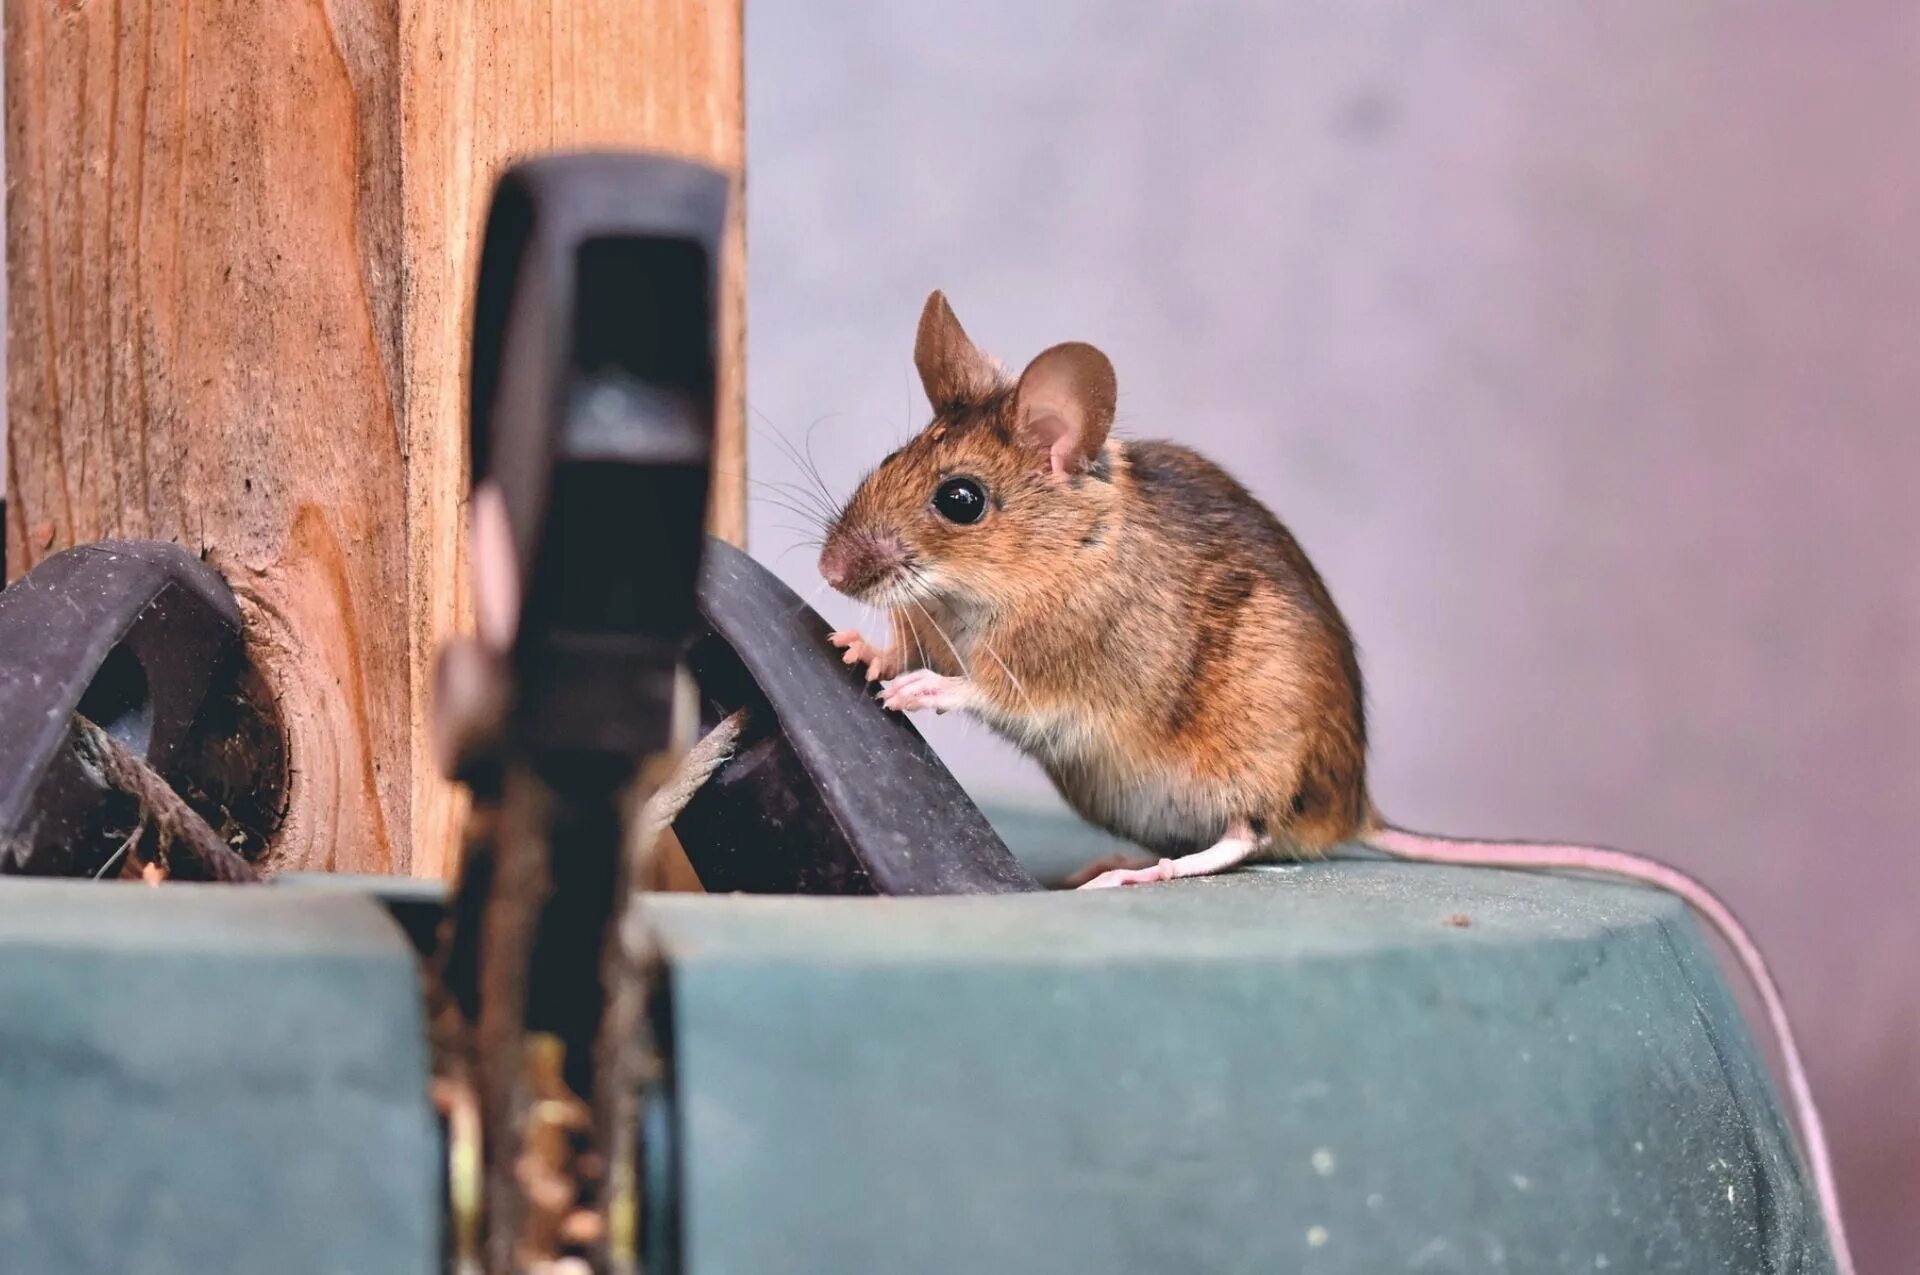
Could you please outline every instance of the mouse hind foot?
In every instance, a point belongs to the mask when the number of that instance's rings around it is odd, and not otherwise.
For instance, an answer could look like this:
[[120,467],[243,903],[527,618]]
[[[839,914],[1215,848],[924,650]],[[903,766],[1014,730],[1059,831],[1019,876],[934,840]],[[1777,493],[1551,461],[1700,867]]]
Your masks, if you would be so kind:
[[1121,870],[1138,870],[1153,866],[1157,861],[1154,856],[1135,853],[1118,852],[1085,863],[1064,879],[1063,886],[1070,889],[1084,887],[1095,878],[1112,871]]
[[1115,868],[1104,871],[1079,885],[1079,889],[1096,889],[1143,884],[1216,874],[1231,870],[1260,855],[1265,849],[1267,837],[1256,831],[1252,821],[1238,820],[1233,823],[1219,841],[1206,849],[1177,858],[1162,858],[1148,866]]

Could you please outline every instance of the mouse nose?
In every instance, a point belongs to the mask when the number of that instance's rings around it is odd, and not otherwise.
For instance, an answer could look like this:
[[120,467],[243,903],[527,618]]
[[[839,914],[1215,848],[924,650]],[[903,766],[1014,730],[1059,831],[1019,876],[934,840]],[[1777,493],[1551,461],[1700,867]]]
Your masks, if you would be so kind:
[[844,541],[834,541],[820,552],[820,577],[836,589],[847,587],[847,572],[852,569],[852,556]]
[[904,562],[904,549],[897,537],[854,532],[832,537],[822,551],[818,564],[821,575],[831,587],[844,593],[858,592],[878,582]]
[[836,590],[846,586],[852,568],[850,548],[844,539],[837,539],[824,547],[819,559],[818,568],[825,581]]

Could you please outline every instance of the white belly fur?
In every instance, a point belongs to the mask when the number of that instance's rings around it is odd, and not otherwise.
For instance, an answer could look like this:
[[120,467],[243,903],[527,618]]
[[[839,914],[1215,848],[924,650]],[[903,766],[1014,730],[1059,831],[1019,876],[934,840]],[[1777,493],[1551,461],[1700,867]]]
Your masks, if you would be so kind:
[[1201,849],[1219,840],[1233,816],[1225,796],[1167,776],[1125,778],[1109,767],[1070,764],[1045,767],[1062,795],[1085,817],[1120,837],[1156,851],[1172,853]]
[[1111,748],[1110,736],[1065,714],[1040,716],[1029,712],[1004,713],[987,704],[974,708],[974,716],[1039,762],[1063,797],[1085,818],[1126,840],[1159,852],[1178,853],[1204,848],[1218,842],[1231,820],[1249,812],[1233,809],[1230,793],[1181,775],[1140,771],[1134,759]]

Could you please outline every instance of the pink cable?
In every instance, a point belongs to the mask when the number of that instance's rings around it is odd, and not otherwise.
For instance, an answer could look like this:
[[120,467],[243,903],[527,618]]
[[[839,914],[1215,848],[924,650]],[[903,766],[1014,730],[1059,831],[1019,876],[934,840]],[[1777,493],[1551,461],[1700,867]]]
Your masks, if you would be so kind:
[[1642,856],[1604,848],[1507,842],[1485,842],[1430,836],[1382,824],[1362,837],[1363,843],[1402,859],[1468,866],[1595,872],[1655,886],[1677,896],[1708,920],[1732,948],[1743,971],[1759,995],[1783,1058],[1791,1101],[1840,1275],[1854,1275],[1854,1267],[1842,1220],[1825,1131],[1782,997],[1762,953],[1728,906],[1705,885],[1678,869]]

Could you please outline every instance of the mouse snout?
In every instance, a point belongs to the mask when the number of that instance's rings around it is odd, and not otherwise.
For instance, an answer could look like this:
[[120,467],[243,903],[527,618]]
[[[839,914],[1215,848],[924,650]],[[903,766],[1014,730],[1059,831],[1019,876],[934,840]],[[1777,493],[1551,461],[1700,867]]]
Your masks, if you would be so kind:
[[883,581],[905,563],[905,547],[896,535],[856,531],[832,536],[822,552],[819,562],[820,573],[827,583],[840,592],[857,596]]

